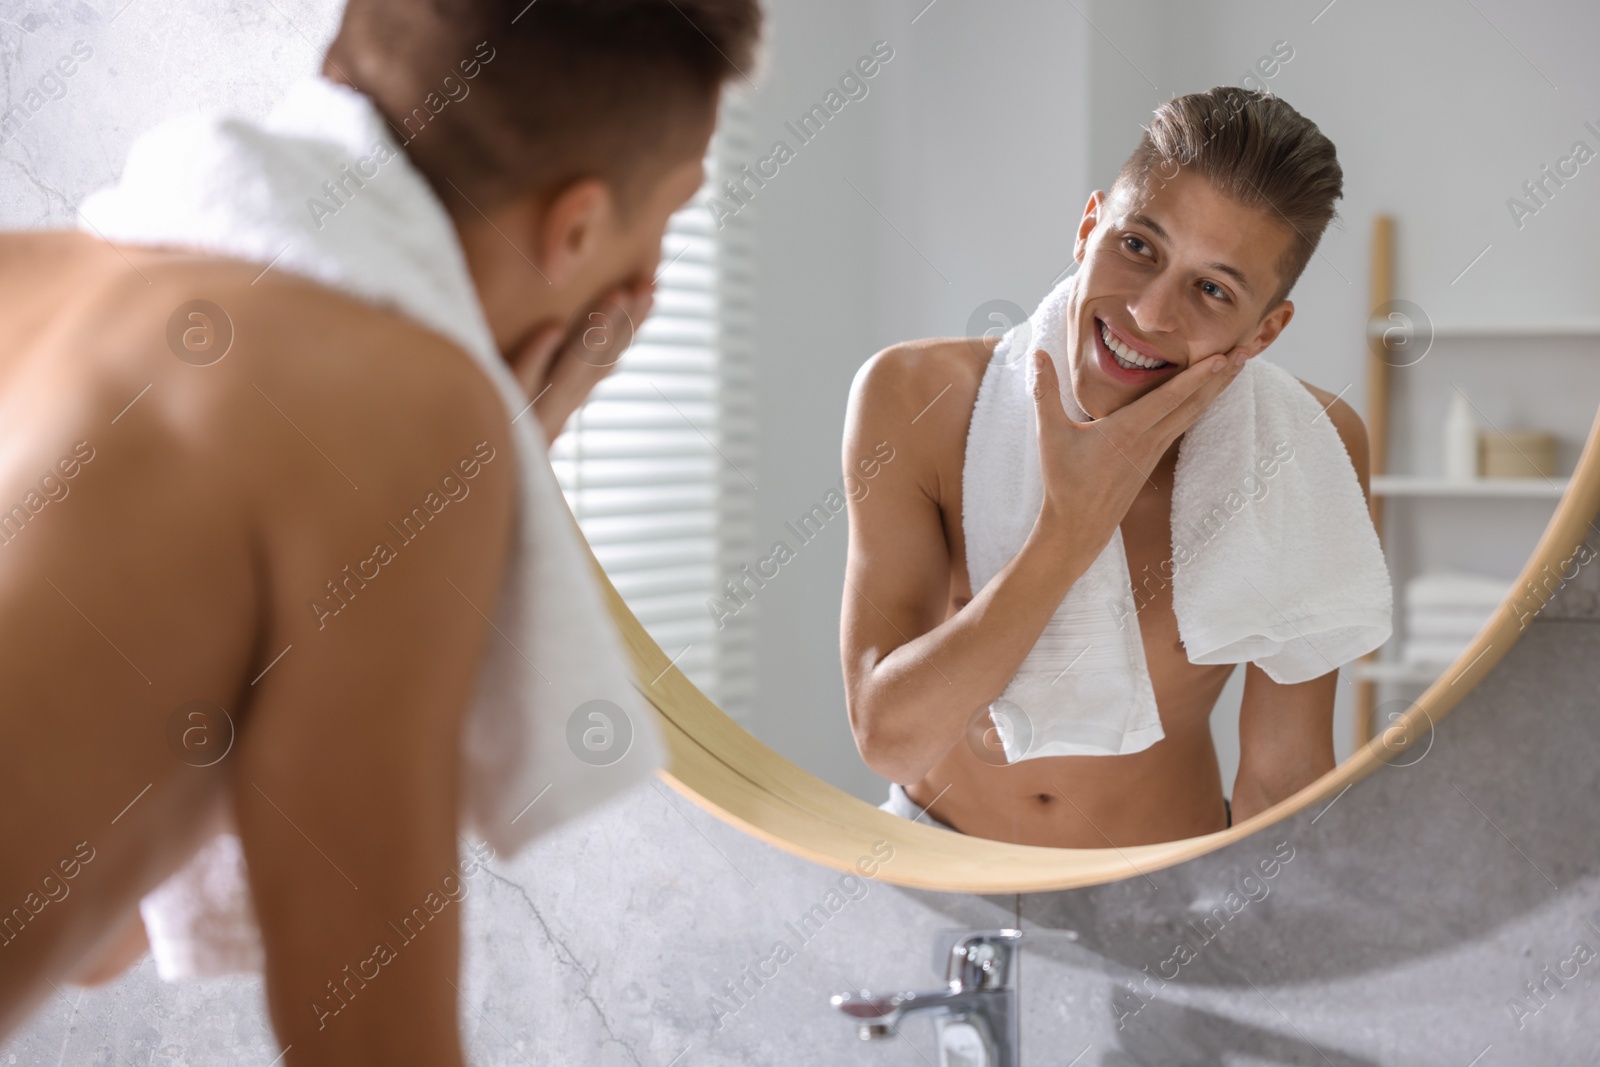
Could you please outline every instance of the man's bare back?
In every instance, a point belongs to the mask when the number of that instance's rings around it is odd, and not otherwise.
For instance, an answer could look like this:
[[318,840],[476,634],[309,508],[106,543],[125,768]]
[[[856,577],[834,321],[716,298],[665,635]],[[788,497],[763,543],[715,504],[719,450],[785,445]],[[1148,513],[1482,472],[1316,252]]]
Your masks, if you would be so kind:
[[[1190,663],[1179,638],[1169,579],[1172,554],[1170,507],[1178,447],[1174,442],[1158,464],[1119,525],[1134,586],[1141,635],[1164,736],[1150,747],[1129,755],[1042,757],[1005,764],[992,738],[984,745],[987,715],[914,783],[905,783],[908,796],[931,815],[964,833],[1023,844],[1089,848],[1153,843],[1214,832],[1227,826],[1220,771],[1210,729],[1210,715],[1236,664],[1200,665]],[[961,489],[968,427],[993,340],[947,339],[899,344],[879,355],[885,390],[903,394],[912,412],[939,398],[913,421],[861,426],[858,434],[863,441],[891,440],[905,459],[892,474],[920,487],[929,507],[896,517],[901,523],[937,521],[943,544],[921,543],[917,566],[949,576],[937,623],[952,617],[972,600],[962,521]],[[1350,436],[1352,412],[1334,417],[1355,456]],[[1264,674],[1249,666],[1257,690],[1274,685]],[[1323,405],[1335,403],[1334,395],[1306,384]],[[878,502],[888,508],[889,493]]]
[[[140,898],[177,868],[216,824],[219,801],[231,791],[268,955],[268,998],[280,1040],[358,1057],[384,1047],[415,1054],[418,1033],[443,1063],[458,1055],[453,1002],[418,984],[458,965],[457,916],[446,913],[348,1016],[320,1029],[309,1004],[348,962],[368,956],[388,917],[407,913],[457,861],[458,737],[509,544],[515,473],[504,404],[467,355],[409,321],[259,265],[172,252],[112,247],[88,235],[45,233],[0,236],[0,415],[9,431],[0,469],[0,624],[8,635],[0,659],[8,699],[0,713],[0,823],[9,854],[0,875],[0,1037],[125,931]],[[465,459],[476,468],[469,487],[372,579],[360,584],[333,618],[310,610],[400,520]],[[198,298],[224,309],[231,342],[224,357],[204,367],[178,357],[168,338],[174,311]],[[224,709],[234,731],[225,757],[209,765],[187,753],[179,709],[198,700]],[[430,1016],[388,1037],[379,1031],[399,1009]],[[228,724],[215,716],[204,722],[219,747]]]

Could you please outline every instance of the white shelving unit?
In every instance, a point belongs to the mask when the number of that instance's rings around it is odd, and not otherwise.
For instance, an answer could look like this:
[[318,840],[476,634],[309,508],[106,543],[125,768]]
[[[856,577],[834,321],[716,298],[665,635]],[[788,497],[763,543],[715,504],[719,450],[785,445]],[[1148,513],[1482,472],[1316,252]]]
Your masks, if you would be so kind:
[[1429,664],[1413,665],[1398,661],[1373,660],[1360,662],[1357,666],[1357,677],[1375,682],[1426,687],[1436,679],[1446,666]]
[[[1378,474],[1371,477],[1371,493],[1392,502],[1385,512],[1384,526],[1392,530],[1401,524],[1418,521],[1413,509],[1428,507],[1431,501],[1456,502],[1455,506],[1467,505],[1525,507],[1540,501],[1552,511],[1569,486],[1571,476],[1499,478],[1480,477],[1469,480],[1454,480],[1436,476],[1405,474]],[[1408,664],[1398,658],[1405,634],[1405,610],[1398,598],[1403,595],[1404,575],[1397,575],[1396,587],[1398,624],[1393,639],[1373,658],[1355,663],[1356,678],[1390,691],[1406,691],[1410,697],[1435,681],[1449,666],[1445,664]],[[1543,342],[1561,339],[1600,340],[1600,320],[1519,324],[1459,323],[1432,326],[1432,340]],[[1368,322],[1368,336],[1379,336],[1387,325],[1379,319]],[[1393,539],[1385,537],[1386,553]]]

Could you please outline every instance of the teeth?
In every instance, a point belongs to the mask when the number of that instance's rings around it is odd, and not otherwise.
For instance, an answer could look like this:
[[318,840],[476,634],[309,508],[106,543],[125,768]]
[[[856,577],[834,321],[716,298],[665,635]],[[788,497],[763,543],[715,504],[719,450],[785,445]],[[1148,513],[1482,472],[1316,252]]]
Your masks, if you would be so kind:
[[1118,358],[1119,362],[1126,364],[1139,369],[1151,369],[1167,365],[1165,361],[1151,360],[1135,352],[1114,339],[1106,325],[1102,323],[1101,327],[1102,337],[1108,347]]

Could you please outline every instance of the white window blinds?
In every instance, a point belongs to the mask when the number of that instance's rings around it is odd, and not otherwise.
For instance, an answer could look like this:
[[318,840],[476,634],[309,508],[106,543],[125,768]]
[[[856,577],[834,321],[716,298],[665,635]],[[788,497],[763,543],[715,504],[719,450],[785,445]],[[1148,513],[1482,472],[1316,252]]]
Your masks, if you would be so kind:
[[752,496],[755,487],[750,360],[749,250],[746,229],[731,219],[719,228],[705,201],[720,185],[718,160],[739,154],[739,113],[728,107],[706,163],[707,184],[672,218],[665,239],[651,316],[639,326],[633,343],[551,448],[552,463],[566,498],[603,568],[651,636],[699,688],[736,718],[748,707],[754,677],[750,611],[719,623],[706,602],[721,595],[722,576],[750,557]]

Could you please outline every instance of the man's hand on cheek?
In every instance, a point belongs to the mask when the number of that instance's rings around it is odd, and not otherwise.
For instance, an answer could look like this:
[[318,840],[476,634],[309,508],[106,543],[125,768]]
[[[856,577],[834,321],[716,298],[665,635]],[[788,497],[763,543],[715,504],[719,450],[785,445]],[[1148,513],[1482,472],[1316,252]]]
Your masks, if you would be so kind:
[[595,386],[611,372],[653,305],[653,283],[645,281],[615,288],[584,313],[570,329],[554,322],[535,330],[512,357],[511,366],[544,430],[547,444],[553,443],[575,411],[584,403]]
[[1228,366],[1239,367],[1251,356],[1240,346],[1235,346],[1225,351],[1213,354],[1224,356]]

